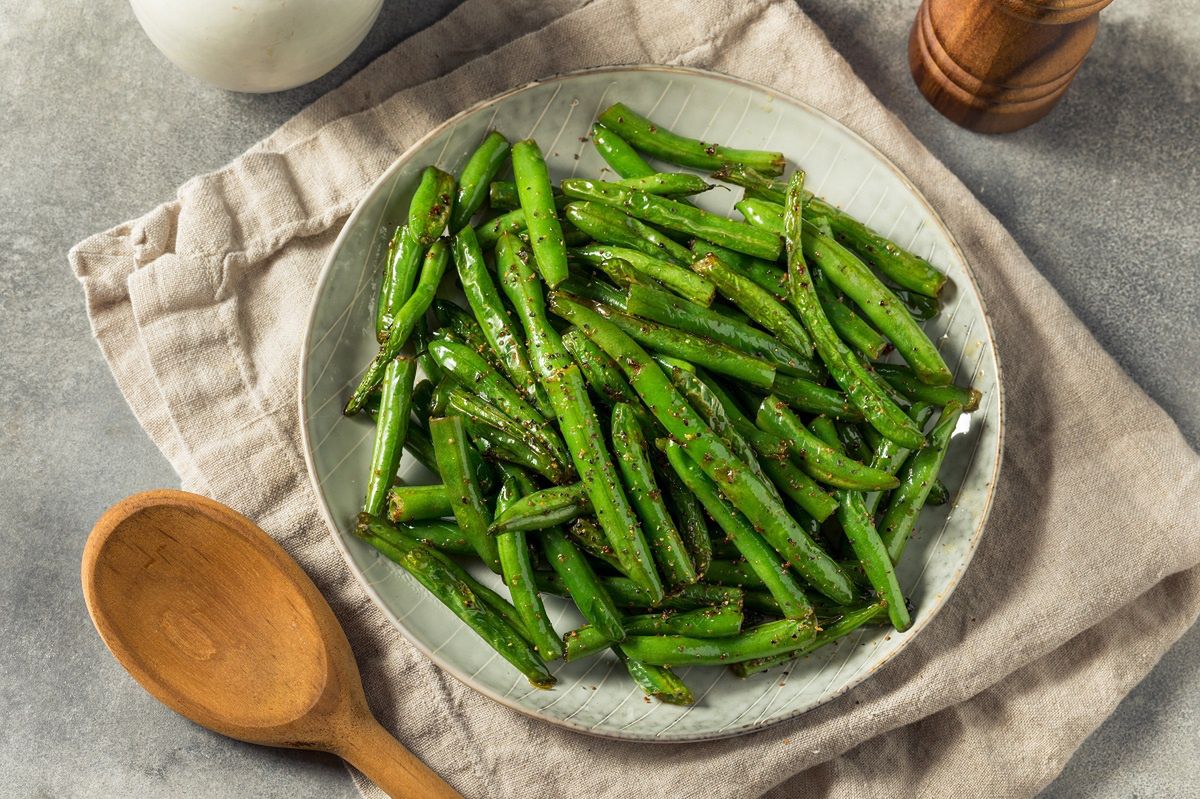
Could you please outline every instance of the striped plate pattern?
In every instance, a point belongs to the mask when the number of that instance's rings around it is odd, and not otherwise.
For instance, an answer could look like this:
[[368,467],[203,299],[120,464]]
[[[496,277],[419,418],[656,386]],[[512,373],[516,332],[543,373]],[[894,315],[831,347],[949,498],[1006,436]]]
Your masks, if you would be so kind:
[[[817,110],[765,88],[711,73],[665,67],[626,67],[575,73],[526,86],[469,109],[427,135],[382,176],[348,221],[320,278],[301,358],[300,412],[309,471],[328,523],[348,563],[375,601],[415,645],[461,681],[514,709],[582,732],[611,737],[663,742],[713,739],[748,732],[799,714],[849,690],[901,650],[927,624],[952,591],[968,563],[983,529],[999,467],[1002,409],[997,360],[984,307],[961,252],[933,210],[894,166],[860,137]],[[618,99],[675,130],[736,146],[784,151],[790,164],[807,170],[809,188],[950,273],[943,312],[928,328],[961,383],[968,382],[985,393],[981,409],[959,422],[943,474],[955,500],[949,506],[925,509],[900,569],[900,579],[916,608],[914,628],[902,636],[871,627],[789,666],[742,680],[718,668],[686,668],[679,671],[699,699],[691,708],[645,701],[611,654],[551,667],[560,682],[552,691],[536,690],[405,573],[353,537],[351,527],[363,493],[374,429],[367,419],[342,417],[340,408],[374,351],[373,310],[386,234],[394,220],[384,218],[388,207],[404,209],[422,168],[431,163],[455,172],[488,129],[497,128],[512,139],[534,136],[544,148],[553,178],[611,174],[585,138],[596,113]],[[548,596],[548,610],[561,633],[581,621],[569,604]],[[700,196],[700,205],[728,214],[741,193],[717,189]],[[401,475],[415,481],[429,476],[406,454]],[[476,575],[503,591],[498,579],[480,567]]]

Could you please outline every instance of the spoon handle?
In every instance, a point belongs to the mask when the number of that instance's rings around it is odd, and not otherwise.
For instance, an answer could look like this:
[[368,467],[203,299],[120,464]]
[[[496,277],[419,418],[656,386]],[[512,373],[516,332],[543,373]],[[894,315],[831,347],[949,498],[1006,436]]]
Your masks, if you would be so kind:
[[369,718],[354,727],[341,744],[337,753],[394,799],[462,799],[460,794],[415,756],[373,718]]

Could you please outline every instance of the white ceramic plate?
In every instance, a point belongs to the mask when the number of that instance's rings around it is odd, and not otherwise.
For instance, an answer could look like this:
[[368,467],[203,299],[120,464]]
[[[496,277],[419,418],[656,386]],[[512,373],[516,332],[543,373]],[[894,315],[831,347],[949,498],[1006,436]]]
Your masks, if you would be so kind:
[[[309,471],[327,521],[350,566],[368,592],[408,639],[459,680],[513,709],[583,732],[611,737],[663,742],[709,739],[746,733],[797,715],[847,691],[893,657],[926,626],[954,588],[972,556],[988,512],[1000,459],[1001,401],[997,362],[984,306],[961,253],[936,214],[898,170],[860,137],[814,108],[757,85],[711,73],[662,67],[596,69],[557,77],[514,90],[461,113],[422,138],[380,178],[345,225],[318,283],[300,364],[300,415]],[[740,147],[779,150],[806,171],[811,189],[945,270],[951,278],[941,315],[928,326],[960,383],[971,383],[985,394],[981,408],[959,424],[942,473],[954,503],[923,512],[898,574],[916,609],[912,630],[898,635],[877,627],[859,632],[792,665],[742,680],[721,668],[683,668],[679,672],[698,698],[693,708],[646,702],[611,654],[551,667],[560,682],[552,691],[535,690],[414,580],[351,534],[363,494],[374,430],[368,419],[342,417],[340,408],[376,349],[373,326],[385,209],[390,201],[404,209],[421,170],[430,163],[455,173],[488,129],[496,128],[513,140],[534,136],[544,148],[553,179],[611,174],[585,137],[596,114],[616,99],[681,133]],[[547,596],[549,615],[561,632],[581,621],[566,602]],[[700,205],[728,214],[741,193],[716,189],[701,196]],[[424,470],[406,454],[401,475],[417,479]],[[479,566],[475,573],[503,592],[499,580]]]

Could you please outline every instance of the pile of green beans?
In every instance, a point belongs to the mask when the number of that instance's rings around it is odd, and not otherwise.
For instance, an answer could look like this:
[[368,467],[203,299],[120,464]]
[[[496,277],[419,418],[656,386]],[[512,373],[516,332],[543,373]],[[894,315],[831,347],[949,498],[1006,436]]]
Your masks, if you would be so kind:
[[[600,113],[591,138],[614,180],[571,176],[556,184],[538,143],[488,131],[457,177],[433,165],[424,170],[400,225],[387,233],[374,321],[379,347],[344,408],[374,422],[375,438],[357,534],[420,582],[537,688],[554,686],[553,664],[612,652],[648,697],[681,705],[696,701],[673,667],[721,665],[744,677],[806,655],[870,623],[907,630],[913,615],[895,568],[925,506],[954,500],[939,473],[962,417],[979,407],[979,391],[953,384],[952,373],[920,325],[937,313],[945,274],[804,189],[802,170],[787,176],[783,154],[730,147],[673,133],[619,103]],[[690,167],[745,190],[738,220],[706,210],[695,198],[714,186]],[[586,624],[556,631],[543,600],[545,593],[570,598]],[[423,485],[398,479],[404,451],[434,476]],[[465,568],[473,562],[495,573],[496,592]],[[644,157],[680,168],[663,172]]]

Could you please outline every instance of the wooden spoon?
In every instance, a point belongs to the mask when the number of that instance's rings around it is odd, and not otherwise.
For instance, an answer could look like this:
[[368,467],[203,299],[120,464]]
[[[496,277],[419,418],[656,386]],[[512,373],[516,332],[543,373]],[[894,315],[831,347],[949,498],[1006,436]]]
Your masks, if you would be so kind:
[[250,520],[214,500],[181,491],[157,490],[130,496],[107,511],[93,529],[84,552],[82,570],[83,594],[96,629],[119,662],[160,702],[202,726],[245,742],[332,752],[344,758],[393,797],[459,797],[455,791],[397,741],[375,719],[366,702],[356,662],[341,626],[314,584],[285,551]]

